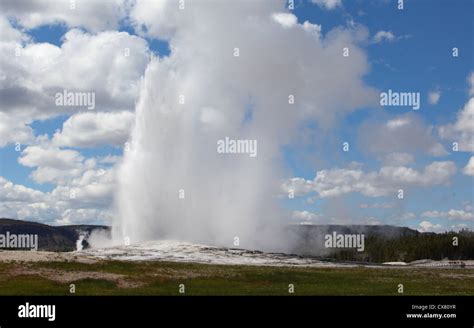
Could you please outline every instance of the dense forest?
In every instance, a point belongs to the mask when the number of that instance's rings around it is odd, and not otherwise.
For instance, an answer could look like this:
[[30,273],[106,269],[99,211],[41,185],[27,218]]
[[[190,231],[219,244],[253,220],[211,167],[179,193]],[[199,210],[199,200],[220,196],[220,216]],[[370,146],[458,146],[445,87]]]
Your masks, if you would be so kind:
[[[327,256],[339,260],[373,262],[380,263],[384,262],[397,261],[409,262],[422,259],[441,260],[445,259],[454,260],[461,260],[474,259],[474,232],[467,230],[463,230],[459,232],[449,232],[437,234],[433,233],[422,233],[412,236],[401,236],[394,238],[388,238],[384,236],[378,236],[373,234],[366,237],[365,244],[365,250],[362,252],[358,252],[354,249],[335,250]],[[458,238],[456,246],[455,237]]]

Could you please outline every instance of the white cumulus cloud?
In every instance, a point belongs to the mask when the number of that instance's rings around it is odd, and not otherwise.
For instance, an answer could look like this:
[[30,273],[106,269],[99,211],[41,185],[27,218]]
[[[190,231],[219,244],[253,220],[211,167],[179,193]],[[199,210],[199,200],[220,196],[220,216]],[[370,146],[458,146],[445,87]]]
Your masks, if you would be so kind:
[[[32,130],[27,126],[36,120],[43,120],[62,115],[70,115],[87,109],[79,103],[72,106],[57,106],[55,100],[58,93],[62,94],[65,90],[70,93],[83,92],[94,94],[95,102],[95,111],[114,111],[133,110],[138,94],[140,80],[150,57],[150,53],[146,41],[136,36],[132,36],[125,32],[109,31],[91,34],[75,29],[68,31],[64,36],[60,47],[47,43],[32,43],[31,40],[24,41],[19,31],[13,28],[8,21],[1,20],[8,28],[10,37],[6,40],[2,38],[0,42],[0,70],[2,74],[0,81],[0,95],[2,99],[0,110],[1,121],[0,126],[1,145],[18,142],[31,142]],[[10,31],[18,31],[17,35]]]
[[380,43],[384,41],[388,41],[390,42],[395,40],[396,38],[394,34],[390,31],[386,31],[383,30],[379,31],[374,35],[373,40],[376,43]]
[[125,16],[125,0],[88,1],[52,0],[34,1],[36,0],[4,0],[0,2],[0,11],[6,16],[17,21],[23,27],[30,29],[45,25],[56,24],[65,24],[70,27],[81,27],[93,31],[97,31],[117,28],[120,20]]
[[465,175],[474,176],[474,156],[471,156],[467,164],[463,169],[463,172]]
[[284,27],[287,28],[289,28],[295,26],[297,23],[297,18],[294,14],[288,13],[276,13],[272,15],[273,19]]
[[448,211],[426,211],[421,214],[422,217],[435,218],[443,218],[451,220],[457,220],[474,221],[474,212],[470,211],[451,209]]
[[55,133],[53,139],[54,144],[59,146],[78,147],[95,147],[105,145],[122,146],[129,137],[134,121],[134,113],[127,111],[121,111],[119,112],[83,112],[74,115],[64,122],[62,130]]
[[450,179],[456,172],[456,167],[454,163],[450,161],[444,161],[442,162],[433,162],[420,171],[404,166],[388,166],[382,167],[379,171],[365,172],[358,168],[340,169],[338,168],[318,171],[314,180],[307,180],[300,178],[293,178],[283,182],[282,189],[286,192],[293,189],[296,195],[304,195],[314,191],[322,198],[340,196],[347,193],[358,192],[366,196],[373,197],[396,195],[397,189],[409,187],[430,187],[436,185],[442,185],[448,183]]
[[429,221],[422,221],[419,225],[419,226],[418,230],[421,232],[439,232],[442,230],[442,226],[439,224],[435,224]]
[[338,7],[342,6],[342,0],[312,0],[312,2],[323,8],[328,10],[332,10]]
[[456,142],[460,151],[474,152],[474,97],[469,99],[469,100],[461,111],[458,112],[456,122],[445,125],[439,127],[438,131],[441,137],[441,138],[449,140],[452,142]]

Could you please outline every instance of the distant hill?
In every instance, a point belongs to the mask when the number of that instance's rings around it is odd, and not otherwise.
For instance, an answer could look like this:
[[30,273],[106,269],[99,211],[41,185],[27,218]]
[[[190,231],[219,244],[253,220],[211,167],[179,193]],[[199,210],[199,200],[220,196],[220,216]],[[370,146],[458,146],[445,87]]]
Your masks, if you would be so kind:
[[[57,251],[72,251],[76,249],[76,242],[79,238],[80,235],[89,234],[94,230],[98,229],[103,230],[110,231],[110,228],[106,226],[96,225],[80,225],[58,226],[52,226],[40,223],[27,221],[1,218],[0,221],[0,234],[4,234],[8,231],[12,234],[38,234],[38,250]],[[87,248],[89,244],[85,241],[83,241],[83,247]]]

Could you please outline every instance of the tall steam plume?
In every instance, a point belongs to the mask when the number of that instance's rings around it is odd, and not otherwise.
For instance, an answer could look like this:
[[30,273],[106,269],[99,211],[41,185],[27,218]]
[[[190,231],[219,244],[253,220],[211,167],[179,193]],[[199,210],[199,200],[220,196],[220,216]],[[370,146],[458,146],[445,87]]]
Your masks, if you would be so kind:
[[[168,57],[151,59],[142,82],[140,98],[136,108],[136,119],[129,150],[125,151],[124,160],[119,170],[119,186],[116,197],[119,212],[114,232],[116,238],[129,238],[130,242],[167,238],[229,246],[238,238],[242,248],[283,249],[279,227],[287,222],[287,215],[279,206],[279,184],[286,174],[280,146],[297,142],[295,135],[304,122],[315,122],[320,128],[327,128],[336,117],[369,103],[369,99],[374,99],[374,91],[364,85],[361,78],[368,68],[364,52],[356,45],[368,35],[363,28],[334,29],[322,36],[320,25],[296,22],[296,17],[284,8],[285,1],[188,1],[184,10],[174,1],[137,3],[130,14],[148,36],[168,40],[171,52]],[[217,142],[227,137],[231,139],[257,140],[258,150],[256,158],[245,154],[223,154],[217,152]],[[349,48],[349,57],[343,56],[343,48]]]

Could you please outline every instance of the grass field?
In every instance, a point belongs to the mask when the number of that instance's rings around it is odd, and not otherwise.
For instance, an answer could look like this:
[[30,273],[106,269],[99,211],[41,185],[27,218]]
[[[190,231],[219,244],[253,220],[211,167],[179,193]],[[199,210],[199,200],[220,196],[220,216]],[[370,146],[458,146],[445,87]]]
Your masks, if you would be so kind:
[[97,263],[89,264],[74,262],[38,262],[34,263],[12,262],[0,262],[0,295],[70,295],[70,284],[75,284],[75,295],[179,295],[180,284],[184,284],[184,295],[289,295],[289,284],[294,284],[294,295],[398,295],[398,285],[403,283],[404,295],[474,295],[474,270],[464,269],[387,268],[309,268],[230,266],[182,263],[101,261]]

